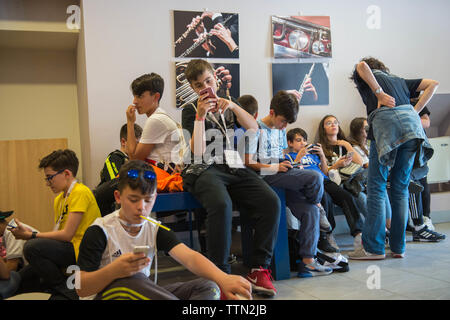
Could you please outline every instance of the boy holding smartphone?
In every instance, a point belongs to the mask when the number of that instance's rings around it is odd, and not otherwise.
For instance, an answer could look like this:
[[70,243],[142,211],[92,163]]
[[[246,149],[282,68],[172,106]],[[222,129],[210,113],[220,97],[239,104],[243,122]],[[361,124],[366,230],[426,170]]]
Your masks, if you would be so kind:
[[[114,193],[116,201],[121,205],[120,209],[102,218],[97,219],[87,230],[81,244],[78,264],[81,270],[80,279],[80,287],[76,290],[79,296],[86,299],[136,298],[145,299],[205,299],[218,299],[220,295],[219,287],[224,296],[230,299],[236,299],[240,296],[251,300],[251,288],[250,283],[240,276],[228,275],[221,271],[211,262],[199,253],[189,248],[179,241],[173,232],[160,227],[156,221],[148,218],[156,198],[156,174],[148,164],[139,160],[131,160],[120,169],[118,190]],[[202,278],[183,283],[175,283],[163,288],[149,279],[151,264],[157,257],[157,249],[166,251],[171,256],[189,270]],[[147,255],[145,246],[149,247]]]
[[258,129],[255,119],[230,97],[211,97],[209,93],[201,94],[202,90],[209,87],[217,92],[217,79],[213,68],[206,60],[194,59],[189,62],[184,74],[191,87],[200,96],[197,101],[185,107],[182,112],[182,126],[190,135],[190,145],[194,161],[182,172],[184,189],[192,193],[207,211],[206,232],[208,258],[226,273],[231,273],[231,267],[228,261],[231,245],[232,218],[233,204],[237,206],[242,218],[256,221],[250,269],[247,279],[252,282],[253,291],[273,296],[278,292],[272,283],[268,268],[271,262],[279,224],[280,202],[275,192],[251,170],[245,167],[232,138],[226,132],[235,129],[237,123],[250,134]]

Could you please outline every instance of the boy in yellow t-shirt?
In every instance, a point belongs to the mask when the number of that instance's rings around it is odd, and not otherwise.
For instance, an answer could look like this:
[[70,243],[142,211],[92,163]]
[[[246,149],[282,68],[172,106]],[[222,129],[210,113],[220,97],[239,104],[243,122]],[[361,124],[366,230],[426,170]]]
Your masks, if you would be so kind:
[[[78,170],[79,163],[75,153],[70,149],[55,151],[45,157],[40,161],[39,168],[44,170],[46,183],[54,193],[59,194],[55,199],[54,204],[55,228],[49,232],[34,232],[22,224],[16,219],[17,227],[10,230],[17,239],[28,240],[24,246],[24,255],[29,263],[27,267],[21,270],[22,281],[17,293],[46,290],[53,294],[62,295],[70,299],[78,298],[74,290],[67,288],[64,272],[68,266],[75,265],[78,255],[80,242],[87,228],[91,225],[93,221],[101,216],[97,203],[90,189],[77,181],[75,177]],[[41,278],[44,288],[39,285]]]

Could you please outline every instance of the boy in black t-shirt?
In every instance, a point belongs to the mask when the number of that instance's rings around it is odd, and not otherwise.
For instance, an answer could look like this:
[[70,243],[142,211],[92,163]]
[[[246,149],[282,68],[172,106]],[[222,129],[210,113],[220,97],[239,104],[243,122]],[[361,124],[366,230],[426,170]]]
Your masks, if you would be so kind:
[[[128,155],[127,138],[127,124],[125,124],[121,127],[120,134],[120,142],[121,146],[120,149],[116,149],[107,156],[105,163],[100,173],[100,178],[101,180],[99,184],[100,185],[117,177],[117,176],[122,165],[129,159]],[[134,129],[135,135],[137,142],[141,138],[142,132],[142,128],[138,125],[134,123]]]
[[[184,189],[192,193],[207,211],[206,229],[207,235],[207,247],[209,258],[222,270],[228,274],[231,270],[228,259],[230,253],[233,203],[237,206],[242,218],[248,221],[255,221],[254,228],[253,254],[251,258],[251,270],[247,277],[252,283],[253,290],[274,296],[277,292],[270,279],[270,274],[267,269],[271,261],[280,219],[280,202],[275,192],[251,170],[245,167],[232,142],[232,137],[226,136],[227,129],[234,129],[237,122],[248,132],[256,132],[258,126],[254,118],[229,97],[223,98],[217,96],[217,80],[213,69],[209,63],[200,59],[192,59],[186,68],[185,75],[192,88],[199,96],[198,102],[184,107],[182,114],[182,126],[190,135],[190,147],[195,159],[182,173]],[[201,94],[202,90],[212,89],[213,96],[207,93]]]

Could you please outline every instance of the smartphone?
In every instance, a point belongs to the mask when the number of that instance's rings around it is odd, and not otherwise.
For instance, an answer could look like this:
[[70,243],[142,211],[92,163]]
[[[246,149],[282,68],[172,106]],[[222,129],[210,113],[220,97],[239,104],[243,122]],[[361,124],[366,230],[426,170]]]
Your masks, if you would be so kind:
[[354,152],[352,151],[346,154],[346,158],[349,158],[353,156]]
[[8,227],[11,229],[17,228],[17,226],[14,226],[10,224],[7,224],[7,228]]
[[307,149],[311,154],[319,153],[317,152],[319,151],[314,150],[310,151],[312,148],[320,146],[316,144],[312,144],[308,146]]
[[135,246],[133,250],[133,252],[134,254],[143,253],[146,255],[144,256],[148,256],[150,249],[150,247],[148,246]]
[[294,162],[293,164],[292,162],[292,167],[295,168],[299,168],[303,165],[302,164],[298,162]]
[[206,94],[207,92],[208,94],[208,98],[216,98],[216,95],[213,88],[211,87],[207,87],[203,89],[199,92],[199,96],[202,96]]

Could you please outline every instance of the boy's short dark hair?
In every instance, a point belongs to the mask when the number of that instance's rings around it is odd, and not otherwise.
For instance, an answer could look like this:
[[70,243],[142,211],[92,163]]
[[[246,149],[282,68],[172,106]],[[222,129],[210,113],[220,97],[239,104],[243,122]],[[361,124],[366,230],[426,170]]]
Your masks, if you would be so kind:
[[55,151],[41,159],[39,165],[38,169],[43,169],[49,167],[56,171],[60,171],[66,169],[71,171],[74,177],[76,176],[78,169],[79,165],[79,161],[74,151],[68,149],[62,150],[60,149]]
[[191,83],[196,80],[201,75],[206,71],[210,71],[214,76],[214,70],[212,66],[206,61],[201,59],[192,59],[188,64],[184,73],[186,78],[187,79],[189,83]]
[[[118,185],[118,189],[121,193],[127,185],[133,190],[137,190],[141,191],[143,195],[152,194],[156,189],[157,185],[156,174],[151,166],[145,162],[141,160],[130,160],[122,166],[119,172]],[[150,179],[144,178],[144,171],[150,171],[154,173],[155,179]],[[137,178],[129,177],[128,172],[131,170],[137,170],[139,174]]]
[[288,123],[292,123],[296,121],[299,109],[298,105],[298,101],[296,97],[292,94],[288,93],[283,90],[279,90],[272,99],[270,105],[270,109],[274,110],[276,116],[282,116],[286,119]]
[[148,90],[151,94],[160,93],[159,102],[162,97],[164,89],[164,82],[163,78],[159,75],[155,73],[145,74],[139,77],[132,82],[131,86],[132,94],[135,96],[139,96]]
[[[143,129],[138,124],[134,124],[134,130],[136,139],[141,139],[139,138],[143,135],[142,134]],[[127,124],[125,124],[121,127],[120,134],[120,139],[124,139],[127,140]]]
[[293,142],[296,136],[297,135],[298,135],[302,136],[305,140],[306,142],[308,139],[307,133],[302,129],[300,128],[292,128],[294,129],[290,129],[287,133],[287,139],[289,142]]
[[256,99],[251,95],[241,95],[237,100],[243,109],[253,116],[258,112],[258,103]]

